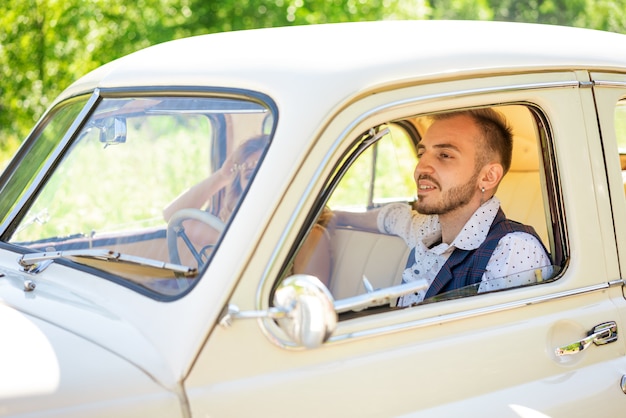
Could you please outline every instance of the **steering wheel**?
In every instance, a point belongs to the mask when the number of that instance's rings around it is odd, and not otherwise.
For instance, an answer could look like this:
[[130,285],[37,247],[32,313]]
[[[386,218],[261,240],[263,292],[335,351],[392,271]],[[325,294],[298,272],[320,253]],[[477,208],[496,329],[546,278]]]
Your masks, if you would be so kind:
[[186,234],[182,225],[184,221],[190,219],[202,222],[221,234],[225,227],[224,222],[216,216],[203,210],[190,208],[186,208],[178,211],[173,214],[168,222],[167,229],[167,242],[170,259],[173,264],[181,264],[180,256],[178,250],[177,239],[180,237],[188,248],[200,267],[203,263],[202,256],[207,250],[213,247],[213,245],[205,246],[199,253],[195,248]]

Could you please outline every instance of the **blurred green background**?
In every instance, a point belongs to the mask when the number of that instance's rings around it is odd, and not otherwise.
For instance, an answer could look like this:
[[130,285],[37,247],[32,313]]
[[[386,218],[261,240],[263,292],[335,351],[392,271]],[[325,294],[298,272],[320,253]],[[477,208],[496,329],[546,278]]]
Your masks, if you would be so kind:
[[463,19],[519,21],[582,27],[626,33],[626,0],[275,0],[271,1],[251,0],[119,0],[3,0],[0,6],[0,169],[4,166],[41,115],[59,93],[76,79],[102,64],[147,46],[177,38],[208,33],[263,27],[387,19]]

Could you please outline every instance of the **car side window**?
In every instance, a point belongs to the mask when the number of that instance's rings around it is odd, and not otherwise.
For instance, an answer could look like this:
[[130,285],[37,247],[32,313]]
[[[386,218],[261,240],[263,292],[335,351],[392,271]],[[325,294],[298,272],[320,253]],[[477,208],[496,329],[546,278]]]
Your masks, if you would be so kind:
[[414,167],[417,162],[416,144],[419,139],[417,131],[413,129],[408,129],[406,124],[391,123],[377,127],[381,131],[389,133],[364,151],[361,155],[350,167],[334,192],[328,204],[332,207],[344,210],[351,210],[362,211],[379,207],[385,203],[402,201],[407,202],[415,199],[415,189],[412,170],[406,170],[398,171],[397,167]]
[[[324,280],[335,300],[361,295],[372,289],[388,288],[411,280],[411,275],[429,278],[429,285],[439,278],[437,271],[456,250],[440,247],[441,231],[434,216],[417,215],[415,211],[416,195],[415,169],[420,159],[417,150],[419,142],[432,122],[432,115],[416,115],[392,124],[375,127],[360,138],[354,152],[355,158],[346,157],[344,165],[338,169],[339,177],[326,204],[332,220],[327,227],[330,244],[330,280]],[[540,132],[535,115],[529,107],[520,105],[499,106],[496,110],[504,115],[513,129],[513,154],[509,170],[497,187],[496,200],[489,208],[497,212],[500,207],[507,219],[523,225],[515,233],[532,243],[527,245],[509,237],[506,246],[510,242],[538,255],[528,269],[504,274],[488,268],[483,278],[470,284],[443,287],[441,292],[418,299],[413,305],[544,282],[553,278],[557,270],[552,261],[554,243],[553,232],[547,227],[553,224],[546,216],[551,212],[545,209],[548,204]],[[431,269],[430,277],[419,275],[419,261],[414,248],[423,244],[428,251],[440,252],[444,257],[434,257],[424,262],[425,269]],[[382,211],[386,213],[369,220],[369,228],[343,224],[340,220],[343,216],[372,214]],[[423,237],[413,236],[418,229],[427,231]],[[408,220],[413,216],[421,216],[419,223]],[[495,224],[494,215],[487,220]],[[438,185],[434,176],[433,184]]]
[[[380,139],[364,151],[349,168],[335,190],[328,203],[331,211],[347,211],[361,213],[394,203],[410,205],[415,201],[416,191],[413,170],[418,161],[416,145],[419,140],[419,132],[407,123],[393,123],[377,127],[376,132],[363,134],[366,141],[380,134]],[[361,278],[366,277],[374,288],[386,288],[398,283],[409,253],[407,246],[399,237],[366,231],[358,231],[352,228],[337,227],[332,229],[332,243],[331,247],[333,251],[331,276],[329,288],[335,300],[357,295],[366,292]],[[362,191],[361,195],[347,193],[356,189]]]

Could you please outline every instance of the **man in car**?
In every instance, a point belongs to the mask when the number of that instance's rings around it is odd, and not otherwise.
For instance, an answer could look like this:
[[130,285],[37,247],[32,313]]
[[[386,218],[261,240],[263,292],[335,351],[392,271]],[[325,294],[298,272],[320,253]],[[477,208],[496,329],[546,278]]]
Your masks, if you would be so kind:
[[402,279],[404,283],[424,278],[429,284],[428,289],[400,298],[397,306],[409,306],[430,297],[467,286],[476,285],[478,292],[482,292],[532,283],[542,276],[551,275],[551,261],[544,246],[532,227],[506,219],[495,193],[501,180],[510,167],[513,147],[512,131],[503,116],[494,110],[485,108],[439,114],[433,117],[433,122],[418,145],[419,160],[414,173],[418,198],[414,210],[406,204],[391,204],[377,210],[364,213],[335,212],[335,223],[339,226],[351,226],[367,230],[397,235],[404,239],[411,251]]

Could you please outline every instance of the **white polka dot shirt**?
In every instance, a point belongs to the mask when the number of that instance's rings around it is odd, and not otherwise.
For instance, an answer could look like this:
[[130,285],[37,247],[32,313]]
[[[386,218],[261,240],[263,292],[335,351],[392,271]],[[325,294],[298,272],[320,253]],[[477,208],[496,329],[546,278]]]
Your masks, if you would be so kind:
[[[482,205],[472,216],[451,244],[441,243],[441,228],[438,215],[421,215],[414,211],[407,204],[395,203],[383,207],[378,214],[378,227],[380,232],[400,236],[411,249],[415,248],[415,258],[411,267],[404,270],[402,278],[404,283],[424,278],[430,286],[440,270],[455,248],[470,250],[478,248],[486,238],[500,206],[500,202],[496,196]],[[551,261],[540,242],[533,236],[524,232],[514,232],[504,236],[499,242],[486,267],[478,292],[483,292],[524,285],[538,281],[536,269],[541,269],[541,277],[548,278],[552,273]],[[398,306],[406,306],[421,302],[426,294],[426,289],[414,294],[406,295],[398,302]]]

